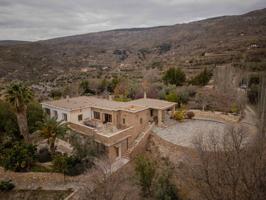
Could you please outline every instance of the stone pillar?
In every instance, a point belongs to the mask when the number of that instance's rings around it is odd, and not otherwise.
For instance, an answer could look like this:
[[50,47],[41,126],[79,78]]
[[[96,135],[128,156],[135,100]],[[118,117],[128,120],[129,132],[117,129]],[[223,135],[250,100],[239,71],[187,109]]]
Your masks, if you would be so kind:
[[145,91],[144,92],[144,97],[142,98],[147,99],[147,95]]
[[175,112],[175,106],[173,106],[172,109],[172,114],[171,112],[172,116]]
[[162,110],[158,110],[158,126],[162,126]]

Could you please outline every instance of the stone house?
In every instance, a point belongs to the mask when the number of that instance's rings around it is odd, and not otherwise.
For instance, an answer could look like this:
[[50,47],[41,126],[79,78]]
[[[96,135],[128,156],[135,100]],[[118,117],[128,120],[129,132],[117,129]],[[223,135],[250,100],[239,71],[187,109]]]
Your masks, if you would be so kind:
[[113,162],[123,157],[125,158],[129,158],[132,151],[146,134],[148,134],[154,125],[163,126],[164,122],[175,109],[176,103],[168,102],[163,100],[151,99],[146,97],[128,102],[119,102],[91,96],[92,97],[83,96],[70,98],[45,102],[42,103],[42,107],[49,116],[55,118],[59,121],[65,121],[72,130],[77,133],[86,136],[93,136],[98,148],[103,149],[109,159]]

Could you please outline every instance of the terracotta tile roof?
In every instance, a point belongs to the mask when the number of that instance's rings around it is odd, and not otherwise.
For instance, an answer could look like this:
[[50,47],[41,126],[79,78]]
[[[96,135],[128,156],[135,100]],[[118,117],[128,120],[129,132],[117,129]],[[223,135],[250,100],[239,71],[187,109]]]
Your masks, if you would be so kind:
[[176,103],[170,102],[164,100],[154,99],[146,98],[142,98],[140,99],[134,100],[130,102],[131,104],[135,105],[142,106],[155,109],[165,109],[173,106],[177,104]]
[[128,102],[120,102],[94,97],[81,96],[79,97],[69,98],[51,101],[41,103],[44,105],[60,108],[62,108],[68,110],[73,110],[82,109],[87,107],[91,107],[110,110],[123,110],[131,112],[137,112],[148,108],[163,109],[175,105],[175,103],[154,99],[141,99],[135,100]]

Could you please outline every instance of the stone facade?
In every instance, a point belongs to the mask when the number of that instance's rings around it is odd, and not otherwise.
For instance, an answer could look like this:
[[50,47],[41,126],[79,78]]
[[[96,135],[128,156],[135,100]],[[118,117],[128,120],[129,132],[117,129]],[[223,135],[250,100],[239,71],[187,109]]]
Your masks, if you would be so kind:
[[147,131],[152,123],[156,123],[159,127],[163,124],[167,111],[170,110],[174,111],[175,107],[175,103],[152,99],[142,99],[129,102],[115,102],[111,100],[107,100],[93,97],[79,97],[42,103],[42,107],[51,117],[55,117],[59,121],[63,120],[69,123],[69,127],[75,132],[87,136],[93,136],[96,142],[105,146],[106,155],[112,162],[123,157],[131,157],[128,154],[132,149],[141,135]]

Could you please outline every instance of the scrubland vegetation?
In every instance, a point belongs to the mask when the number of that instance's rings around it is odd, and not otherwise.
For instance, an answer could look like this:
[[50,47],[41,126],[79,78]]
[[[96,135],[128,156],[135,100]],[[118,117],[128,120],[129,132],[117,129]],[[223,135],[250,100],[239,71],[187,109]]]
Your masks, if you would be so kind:
[[[71,176],[79,175],[93,167],[95,158],[102,155],[97,151],[92,137],[87,139],[75,137],[67,127],[54,119],[47,118],[29,87],[20,82],[13,82],[5,91],[5,99],[0,101],[0,133],[0,164],[4,169],[19,172],[56,172]],[[261,102],[262,78],[254,74],[250,79],[241,81],[247,86],[248,103],[231,93],[222,93],[207,85],[213,77],[213,72],[205,69],[193,77],[187,78],[184,72],[178,68],[171,68],[160,76],[151,70],[140,83],[120,77],[109,79],[103,79],[98,85],[88,80],[80,82],[79,91],[80,95],[92,95],[96,94],[104,96],[112,95],[115,101],[125,101],[142,97],[145,90],[148,97],[163,99],[177,103],[177,110],[172,117],[177,120],[192,119],[195,115],[189,108],[198,108],[204,110],[218,110],[228,113],[240,114],[244,108],[245,102],[256,106]],[[210,153],[208,149],[215,148],[216,140],[208,140],[208,147],[200,139],[195,144],[197,156],[196,163],[184,163],[188,171],[184,172],[192,183],[181,180],[182,184],[188,184],[204,199],[227,199],[261,199],[265,195],[263,190],[265,179],[263,172],[265,164],[265,146],[264,137],[258,139],[247,148],[242,149],[244,138],[244,132],[232,130],[225,140],[224,150]],[[154,199],[187,199],[182,187],[176,183],[176,165],[168,161],[159,161],[141,156],[134,161],[134,170],[128,175],[130,179],[134,179],[134,184],[141,198]],[[115,199],[115,194],[109,190],[109,184],[114,185],[122,180],[122,178],[105,177],[104,181],[98,184],[104,188],[95,188],[100,192],[93,195],[92,199],[99,199],[102,194],[101,189],[106,191],[104,199]],[[55,140],[68,138],[74,149],[73,154],[70,155],[57,151]],[[45,148],[38,149],[38,141],[46,138],[49,145]],[[61,97],[55,95],[51,95],[54,100]],[[49,167],[41,165],[43,163],[50,163]],[[223,179],[224,174],[228,174],[226,179]],[[218,162],[210,162],[215,158]],[[210,178],[205,174],[211,174]],[[252,194],[253,190],[257,194]]]
[[[207,138],[197,137],[194,142],[194,149],[191,150],[155,139],[154,135],[150,137],[145,152],[118,171],[111,175],[112,165],[107,162],[104,169],[98,168],[93,180],[95,188],[83,183],[82,188],[86,192],[82,199],[109,200],[144,199],[175,200],[264,200],[266,196],[266,143],[265,139],[266,125],[266,83],[265,66],[266,62],[265,9],[240,16],[221,17],[185,24],[164,27],[120,30],[88,34],[51,40],[0,46],[0,165],[2,169],[18,173],[31,172],[35,173],[42,172],[57,173],[82,179],[84,174],[93,169],[98,158],[104,159],[102,152],[97,149],[93,138],[85,138],[78,136],[64,124],[46,116],[41,107],[40,101],[83,95],[95,95],[123,102],[144,97],[144,93],[150,98],[161,99],[177,103],[176,112],[170,117],[180,123],[194,118],[196,114],[189,109],[199,109],[203,111],[219,111],[226,115],[236,115],[241,120],[246,117],[245,108],[252,109],[258,119],[243,122],[246,126],[251,124],[253,129],[246,129],[239,126],[230,128],[222,138],[212,137]],[[29,196],[35,199],[62,199],[72,191],[45,191],[40,188],[35,191],[17,190],[17,184],[11,180],[3,180],[0,176],[0,199],[16,198]],[[56,144],[59,139],[69,142],[73,148],[72,153],[59,152]],[[253,135],[252,140],[248,140],[246,135]],[[46,143],[45,147],[40,145],[41,141]],[[257,128],[258,133],[250,131]]]

